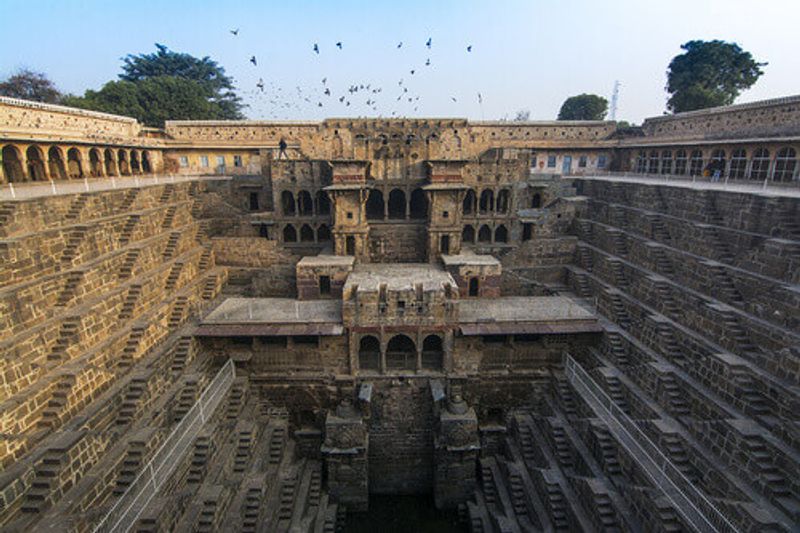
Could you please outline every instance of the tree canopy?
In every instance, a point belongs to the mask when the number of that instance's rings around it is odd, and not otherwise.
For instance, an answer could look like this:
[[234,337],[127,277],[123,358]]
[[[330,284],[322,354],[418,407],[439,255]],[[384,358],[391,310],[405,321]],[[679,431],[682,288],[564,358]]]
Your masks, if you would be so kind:
[[606,116],[608,105],[608,101],[603,97],[593,94],[584,94],[573,96],[566,99],[561,108],[558,115],[558,120],[603,120]]
[[752,86],[764,72],[760,69],[768,63],[760,63],[753,59],[751,53],[744,51],[737,43],[729,43],[719,40],[708,41],[694,40],[683,44],[680,48],[686,52],[674,57],[668,66],[666,91],[671,95],[667,103],[668,111],[680,112],[732,104],[742,91]]
[[37,72],[27,69],[21,69],[0,84],[0,95],[10,97],[46,103],[59,103],[62,96],[60,92],[49,78],[43,73]]
[[238,119],[243,117],[241,99],[236,95],[232,79],[226,75],[224,69],[208,57],[196,58],[188,54],[171,51],[164,45],[156,44],[156,52],[151,54],[129,55],[123,59],[122,73],[119,81],[110,81],[98,91],[89,90],[81,97],[70,96],[64,99],[65,105],[130,116],[149,126],[161,127],[167,119]]

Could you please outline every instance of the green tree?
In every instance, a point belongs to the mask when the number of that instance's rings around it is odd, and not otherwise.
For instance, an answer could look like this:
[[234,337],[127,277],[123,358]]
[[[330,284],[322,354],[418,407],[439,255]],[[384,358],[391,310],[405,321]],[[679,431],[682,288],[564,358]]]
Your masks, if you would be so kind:
[[160,44],[156,44],[157,51],[153,54],[129,55],[123,59],[123,70],[119,81],[108,82],[98,91],[89,90],[81,97],[69,96],[64,99],[64,104],[82,108],[130,116],[149,126],[162,127],[165,120],[239,119],[243,117],[241,99],[236,95],[232,79],[225,75],[224,69],[208,57],[198,59],[188,54],[175,52]]
[[584,93],[576,96],[572,96],[566,99],[561,108],[558,115],[558,120],[603,120],[606,115],[608,107],[608,101],[603,97],[597,95]]
[[742,91],[752,86],[764,72],[760,68],[768,64],[755,61],[750,53],[745,51],[736,43],[729,43],[719,40],[708,41],[694,40],[683,44],[680,48],[686,52],[674,57],[668,66],[666,91],[671,95],[666,105],[669,111],[680,112],[732,104]]
[[27,69],[21,69],[4,81],[0,83],[0,95],[10,97],[34,101],[49,103],[58,103],[62,96],[60,92],[51,80],[43,73],[37,72]]

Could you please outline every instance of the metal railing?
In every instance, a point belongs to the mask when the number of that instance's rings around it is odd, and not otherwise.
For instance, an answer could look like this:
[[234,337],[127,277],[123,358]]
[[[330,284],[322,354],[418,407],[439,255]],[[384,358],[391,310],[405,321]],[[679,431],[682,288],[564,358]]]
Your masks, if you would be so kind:
[[41,197],[115,190],[192,181],[229,179],[229,176],[170,175],[153,175],[118,176],[91,178],[86,177],[79,180],[58,180],[25,182],[0,185],[0,200],[21,200]]
[[768,177],[756,180],[741,178],[732,178],[728,176],[717,176],[711,175],[707,176],[694,174],[669,174],[628,171],[591,170],[586,172],[565,174],[565,178],[624,178],[665,183],[672,183],[691,184],[696,187],[711,188],[740,188],[758,190],[791,190],[800,188],[800,176],[788,181],[778,181]]
[[704,532],[733,532],[738,531],[720,510],[674,465],[621,408],[612,400],[571,355],[565,354],[565,372],[570,383],[587,402],[600,419],[604,421],[617,440],[629,453],[658,489],[663,492],[681,516],[693,530]]
[[95,528],[93,532],[126,532],[131,528],[152,499],[172,474],[184,455],[207,420],[213,413],[232,384],[235,378],[235,366],[232,359],[229,359],[208,385],[198,400],[175,427],[150,460]]

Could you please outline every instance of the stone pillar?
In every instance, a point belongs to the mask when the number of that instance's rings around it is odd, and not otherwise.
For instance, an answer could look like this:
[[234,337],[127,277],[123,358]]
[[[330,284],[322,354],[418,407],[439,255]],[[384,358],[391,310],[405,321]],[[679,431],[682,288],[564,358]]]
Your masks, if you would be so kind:
[[325,439],[321,449],[326,464],[329,494],[333,500],[340,504],[346,505],[348,509],[358,512],[367,511],[369,502],[368,439],[367,427],[359,410],[353,406],[349,398],[345,398],[334,412],[328,412],[325,425]]
[[[464,402],[459,389],[453,387],[449,400],[438,411],[438,425],[434,438],[434,497],[436,507],[440,509],[453,508],[469,499],[476,488],[476,464],[480,448],[477,417],[475,411]],[[435,401],[436,393],[432,387]]]

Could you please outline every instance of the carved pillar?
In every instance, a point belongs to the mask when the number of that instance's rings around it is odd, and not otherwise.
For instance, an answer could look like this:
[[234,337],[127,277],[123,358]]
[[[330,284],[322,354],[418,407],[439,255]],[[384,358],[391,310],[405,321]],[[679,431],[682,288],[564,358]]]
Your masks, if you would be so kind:
[[368,477],[368,432],[361,413],[351,402],[350,398],[345,398],[334,412],[328,412],[325,425],[325,440],[321,448],[326,464],[329,494],[333,500],[359,513],[367,510],[369,498]]
[[[476,463],[480,449],[477,417],[474,409],[468,406],[461,396],[460,390],[454,387],[448,401],[439,401],[438,425],[434,438],[434,497],[436,507],[440,509],[452,508],[469,499],[474,492],[476,485]],[[436,403],[437,395],[432,384],[432,392]]]

